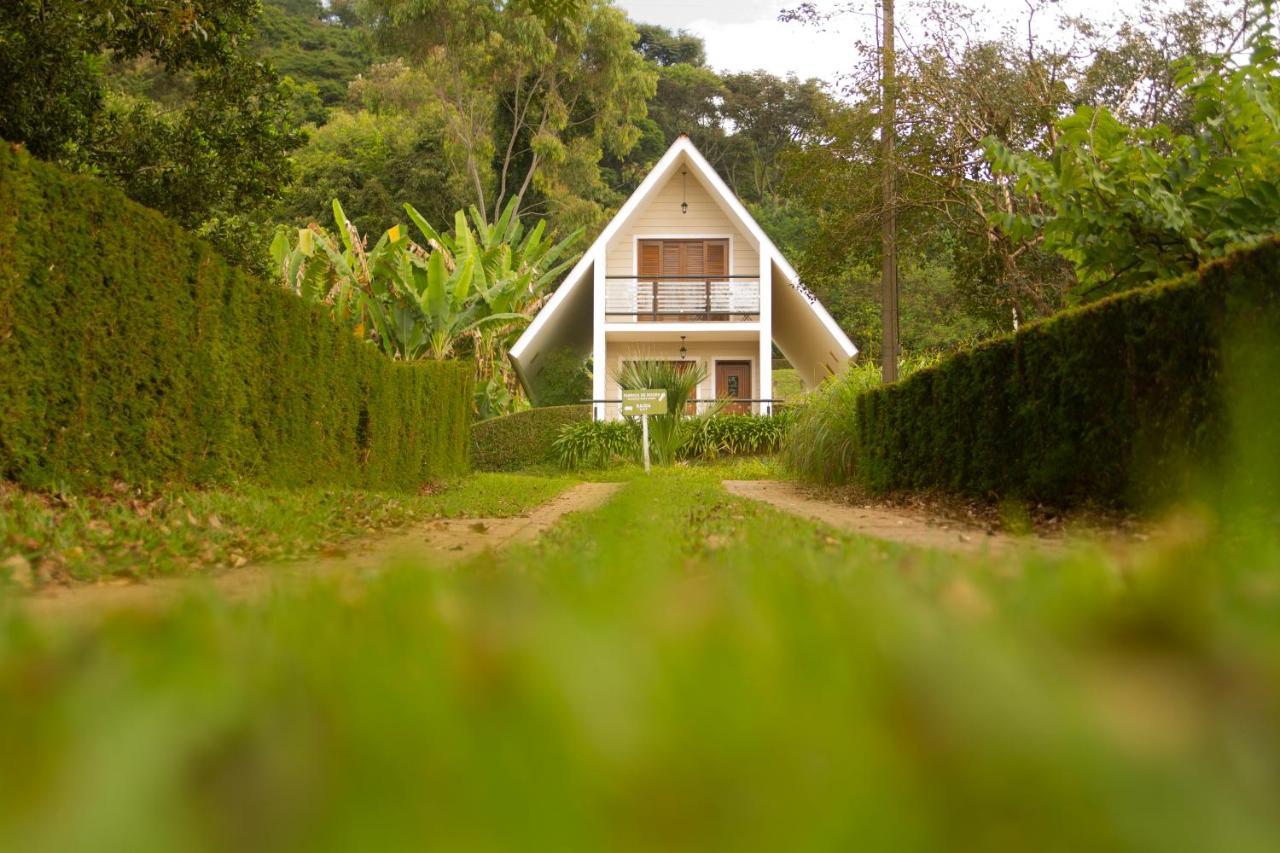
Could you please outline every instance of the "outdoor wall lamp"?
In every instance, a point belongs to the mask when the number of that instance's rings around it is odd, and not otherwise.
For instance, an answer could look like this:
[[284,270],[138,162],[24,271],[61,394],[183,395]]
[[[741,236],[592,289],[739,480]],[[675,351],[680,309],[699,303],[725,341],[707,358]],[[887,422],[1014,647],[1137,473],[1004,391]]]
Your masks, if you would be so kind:
[[679,350],[680,359],[683,360],[686,358],[687,352],[687,348],[685,344],[686,335],[681,335],[681,346]]
[[682,214],[687,214],[688,209],[687,196],[687,168],[682,168],[682,201],[680,206]]

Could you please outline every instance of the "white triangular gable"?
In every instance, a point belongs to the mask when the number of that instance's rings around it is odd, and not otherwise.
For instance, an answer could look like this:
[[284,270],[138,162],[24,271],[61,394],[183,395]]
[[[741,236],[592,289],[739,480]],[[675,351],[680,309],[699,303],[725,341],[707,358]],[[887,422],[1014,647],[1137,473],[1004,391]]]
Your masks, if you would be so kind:
[[[694,170],[714,201],[737,226],[756,243],[762,262],[767,258],[774,268],[802,300],[787,300],[794,305],[804,305],[812,315],[805,324],[822,336],[821,346],[841,366],[857,354],[857,348],[820,303],[799,285],[799,275],[739,200],[688,137],[682,134],[670,147],[579,260],[509,352],[518,375],[528,388],[529,370],[534,360],[553,345],[573,344],[589,353],[592,329],[580,329],[586,301],[594,299],[592,273],[596,261],[603,263],[609,243],[654,194],[684,165]],[[595,324],[603,322],[602,313],[592,310],[588,313]],[[787,346],[779,340],[780,349],[790,358]],[[572,315],[574,329],[564,328]],[[774,275],[774,288],[782,283]]]

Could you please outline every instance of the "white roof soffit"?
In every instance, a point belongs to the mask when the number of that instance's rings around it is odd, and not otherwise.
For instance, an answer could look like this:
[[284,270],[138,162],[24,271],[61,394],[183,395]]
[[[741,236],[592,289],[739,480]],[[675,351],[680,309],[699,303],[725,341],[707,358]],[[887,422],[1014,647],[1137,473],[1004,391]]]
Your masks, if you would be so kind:
[[687,158],[712,190],[713,197],[758,243],[761,254],[768,254],[790,284],[798,290],[848,357],[852,358],[858,351],[848,337],[813,295],[799,285],[798,274],[728,186],[687,136],[681,133],[588,249],[510,351],[511,358],[518,360],[545,327],[548,318],[581,282],[596,257],[603,263],[605,248],[614,235],[675,169],[683,157]]
[[528,347],[532,344],[555,311],[568,297],[592,268],[594,249],[594,243],[571,270],[561,284],[542,308],[509,351],[509,358],[519,361]]

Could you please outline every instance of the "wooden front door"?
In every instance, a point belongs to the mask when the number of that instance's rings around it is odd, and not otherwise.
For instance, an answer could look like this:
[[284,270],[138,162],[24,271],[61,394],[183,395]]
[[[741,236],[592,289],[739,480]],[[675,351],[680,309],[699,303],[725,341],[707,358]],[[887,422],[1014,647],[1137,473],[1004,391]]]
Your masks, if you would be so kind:
[[[637,308],[640,312],[638,319],[645,321],[707,319],[728,319],[710,315],[712,282],[724,280],[728,273],[728,239],[692,240],[639,240]],[[647,313],[640,306],[650,309]]]
[[[716,399],[749,400],[752,395],[751,362],[716,362]],[[725,413],[749,413],[751,408],[750,403],[731,403],[725,407]]]

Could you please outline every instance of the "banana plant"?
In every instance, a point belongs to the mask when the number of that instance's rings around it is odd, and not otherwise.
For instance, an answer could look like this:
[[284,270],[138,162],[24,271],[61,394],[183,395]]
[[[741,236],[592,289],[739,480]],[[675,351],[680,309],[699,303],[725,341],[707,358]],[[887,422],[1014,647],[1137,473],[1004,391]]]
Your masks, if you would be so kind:
[[458,355],[463,344],[477,365],[477,412],[484,417],[511,411],[525,403],[507,359],[508,346],[541,306],[551,285],[577,258],[568,254],[583,232],[577,231],[557,243],[548,238],[544,222],[526,230],[509,203],[495,223],[487,223],[477,210],[455,213],[452,233],[436,231],[411,204],[404,208],[421,235],[418,242],[398,225],[383,233],[371,249],[337,200],[333,200],[335,234],[314,225],[299,230],[293,242],[287,229],[279,229],[271,245],[271,256],[285,287],[308,302],[327,306],[333,315],[395,359],[448,358]]
[[482,418],[511,411],[522,403],[521,390],[508,364],[507,351],[517,335],[528,324],[546,299],[548,289],[578,258],[570,252],[583,233],[581,228],[556,243],[547,238],[543,220],[527,231],[516,214],[515,200],[510,201],[494,223],[488,223],[474,206],[470,211],[470,222],[461,210],[456,214],[452,234],[435,230],[412,205],[405,204],[406,213],[431,247],[445,254],[446,263],[453,268],[471,258],[474,263],[474,286],[480,306],[489,316],[507,318],[503,321],[480,324],[471,330],[473,356],[477,363],[477,410]]

